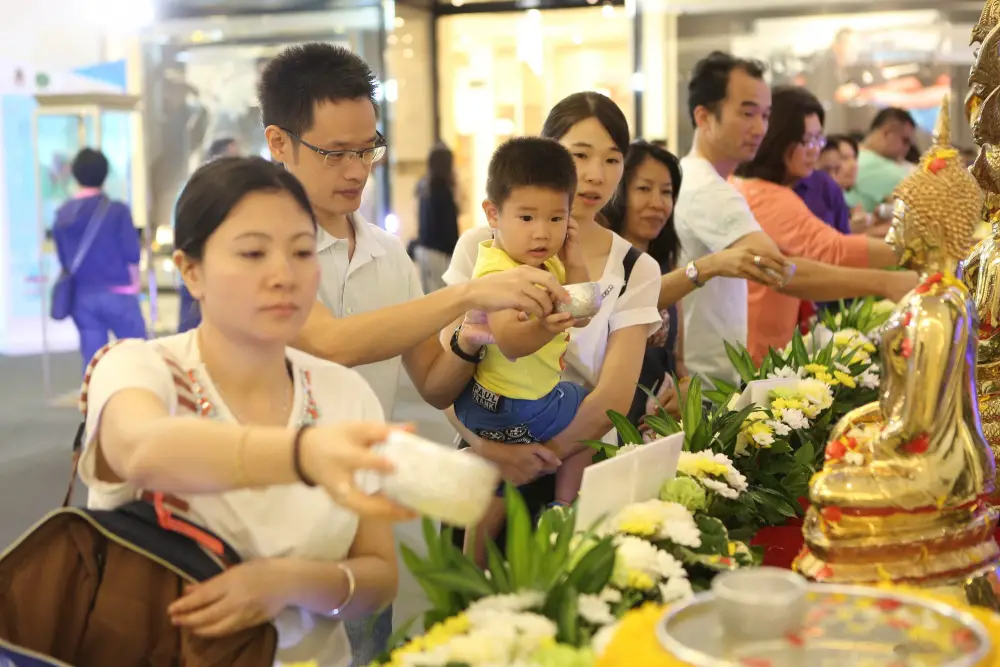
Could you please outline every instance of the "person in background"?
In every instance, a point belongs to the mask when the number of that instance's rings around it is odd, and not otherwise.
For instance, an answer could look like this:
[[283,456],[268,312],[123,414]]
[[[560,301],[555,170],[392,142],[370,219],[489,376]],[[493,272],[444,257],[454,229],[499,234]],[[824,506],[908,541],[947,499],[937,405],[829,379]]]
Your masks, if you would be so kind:
[[[821,152],[813,178],[819,178],[814,175],[821,171],[828,173],[840,188],[840,197],[844,202],[844,209],[847,210],[847,193],[857,184],[859,143],[851,135],[833,135],[827,137],[826,142]],[[884,238],[891,223],[891,211],[877,208],[875,213],[866,212],[860,204],[849,211],[848,224],[839,223],[832,226],[844,233],[862,233],[878,238]],[[796,187],[797,191],[816,216],[831,224],[828,218],[831,208],[836,208],[838,221],[843,214],[836,203],[832,207],[823,201],[818,201]],[[890,213],[883,218],[881,213]],[[803,182],[809,181],[808,177]]]
[[418,234],[413,250],[413,256],[419,269],[424,292],[430,293],[446,286],[442,278],[449,265],[451,257],[459,237],[458,212],[453,153],[447,146],[440,144],[432,149],[428,158],[427,173],[417,185],[416,194],[418,201]]
[[852,136],[844,134],[827,135],[826,143],[823,147],[817,167],[831,175],[845,195],[853,188],[857,180],[859,144]]
[[[725,351],[725,343],[746,345],[748,321],[747,280],[723,277],[704,285],[696,262],[707,254],[728,248],[742,248],[751,253],[758,264],[773,262],[783,269],[785,259],[774,240],[762,230],[746,200],[729,180],[739,165],[753,160],[768,130],[771,111],[771,91],[764,79],[764,66],[759,62],[736,58],[723,52],[714,52],[697,63],[689,83],[689,115],[696,128],[692,152],[680,162],[687,183],[676,204],[676,224],[682,251],[680,264],[686,264],[687,277],[698,287],[684,299],[685,339],[698,342],[685,348],[685,361],[689,369],[710,382],[715,378],[738,383],[739,378]],[[895,299],[916,285],[915,274],[841,268],[795,256],[796,271],[786,271],[777,290],[802,299],[825,301],[874,293]],[[800,142],[814,143],[803,133],[796,139]],[[802,205],[788,187],[793,200]]]
[[95,353],[108,343],[110,330],[118,338],[145,338],[147,332],[138,297],[140,286],[139,279],[140,241],[127,204],[108,199],[102,189],[109,172],[109,163],[105,155],[96,149],[84,148],[75,157],[70,168],[79,188],[75,196],[58,209],[53,227],[53,236],[59,262],[64,272],[78,262],[74,277],[74,289],[72,319],[79,333],[81,356],[84,370]]
[[[794,256],[843,267],[852,267],[851,273],[865,267],[895,267],[897,262],[896,253],[885,241],[865,236],[840,233],[816,216],[797,195],[794,186],[814,173],[821,148],[825,142],[823,135],[824,110],[819,100],[803,87],[777,87],[772,92],[771,123],[754,157],[735,170],[740,179],[736,183],[761,229],[784,251]],[[799,315],[800,299],[793,295],[780,293],[763,286],[752,284],[748,286],[748,331],[747,348],[756,363],[761,363],[769,348],[783,349],[791,340]],[[895,271],[866,271],[860,278],[867,282],[866,293],[876,294],[881,284],[891,284]],[[830,185],[836,187],[831,178]]]
[[[197,303],[192,297],[186,285],[181,281],[178,291],[180,305],[178,333],[183,333],[197,327],[202,319]],[[239,142],[234,137],[223,137],[213,141],[206,152],[204,162],[207,163],[222,157],[237,157],[242,154]]]
[[889,201],[896,187],[909,173],[911,168],[904,162],[912,146],[916,126],[913,117],[903,109],[891,107],[880,111],[873,121],[869,132],[862,143],[858,159],[858,173],[856,185],[846,194],[848,203],[851,207],[860,206],[865,212],[874,213],[879,204]]

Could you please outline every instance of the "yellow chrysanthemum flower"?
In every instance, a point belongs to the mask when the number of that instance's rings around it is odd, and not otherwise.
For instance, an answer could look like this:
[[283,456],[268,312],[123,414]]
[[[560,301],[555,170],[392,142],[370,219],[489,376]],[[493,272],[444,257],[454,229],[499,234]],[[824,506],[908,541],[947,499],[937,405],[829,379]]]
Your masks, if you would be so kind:
[[856,383],[855,379],[848,374],[843,372],[839,370],[834,370],[834,376],[838,382],[844,386],[851,388],[856,388]]

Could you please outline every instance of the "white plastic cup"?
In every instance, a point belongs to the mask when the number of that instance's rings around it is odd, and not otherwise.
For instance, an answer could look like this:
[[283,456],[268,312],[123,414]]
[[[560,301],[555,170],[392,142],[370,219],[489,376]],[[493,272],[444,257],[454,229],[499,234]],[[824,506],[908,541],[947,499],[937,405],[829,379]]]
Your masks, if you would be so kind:
[[568,292],[572,300],[570,304],[559,303],[556,308],[556,312],[569,313],[576,319],[589,319],[596,315],[600,308],[602,301],[601,284],[597,282],[587,282],[567,285],[563,288]]
[[716,576],[711,587],[715,600],[715,607],[727,641],[767,641],[779,639],[798,633],[803,627],[807,604],[806,598],[807,584],[804,578],[790,570],[771,567],[762,567],[727,571]]
[[473,454],[456,450],[405,431],[394,430],[383,444],[377,445],[373,450],[393,463],[395,471],[382,477],[382,492],[397,502],[421,514],[457,527],[472,527],[482,519],[494,497],[501,478],[500,471],[493,463]]

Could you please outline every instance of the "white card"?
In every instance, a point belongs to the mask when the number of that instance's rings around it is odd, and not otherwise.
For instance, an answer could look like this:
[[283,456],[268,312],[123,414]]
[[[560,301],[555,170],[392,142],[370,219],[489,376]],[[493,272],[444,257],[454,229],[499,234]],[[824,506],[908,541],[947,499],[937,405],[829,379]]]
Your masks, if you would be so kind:
[[684,433],[677,433],[640,446],[627,454],[622,454],[587,467],[584,473],[577,508],[576,530],[585,531],[598,521],[604,522],[613,518],[627,505],[657,498],[662,484],[675,475],[684,440]]

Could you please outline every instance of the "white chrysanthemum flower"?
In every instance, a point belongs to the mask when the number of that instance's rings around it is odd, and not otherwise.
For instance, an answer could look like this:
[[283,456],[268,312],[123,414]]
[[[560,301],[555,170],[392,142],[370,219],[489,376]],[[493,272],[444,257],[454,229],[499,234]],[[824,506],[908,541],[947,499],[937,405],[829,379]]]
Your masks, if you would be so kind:
[[768,447],[773,444],[775,439],[773,433],[768,432],[752,433],[752,438],[757,445],[761,447]]
[[739,497],[739,493],[723,482],[709,478],[703,478],[699,480],[706,488],[725,498],[731,499],[735,499]]
[[781,420],[788,428],[796,430],[809,428],[810,424],[809,420],[804,415],[802,410],[790,408],[781,409]]
[[804,369],[800,368],[796,369],[789,366],[773,370],[775,371],[768,372],[767,379],[795,379],[804,377],[805,373]]
[[681,504],[653,499],[644,502],[630,504],[621,510],[612,522],[612,529],[617,532],[658,540],[667,539],[679,545],[695,548],[701,545],[701,534],[690,511]]
[[606,625],[612,623],[616,620],[609,607],[607,602],[597,595],[580,595],[578,599],[578,613],[585,621],[593,625],[600,626]]
[[877,389],[880,384],[880,378],[878,374],[874,372],[869,368],[864,371],[858,378],[859,385],[869,389]]
[[614,539],[616,547],[615,565],[611,581],[618,588],[623,590],[627,589],[650,590],[664,580],[674,577],[686,577],[686,572],[682,564],[669,553],[658,548],[649,541],[629,535],[617,535]]
[[849,367],[839,362],[834,363],[835,368],[847,374],[852,373]]
[[640,447],[636,444],[626,444],[619,447],[616,452],[616,456],[624,455],[634,451]]
[[686,600],[693,596],[693,590],[689,580],[685,577],[674,577],[658,586],[661,597],[661,603],[668,604]]
[[730,459],[725,454],[708,451],[699,452],[681,452],[678,463],[677,471],[686,475],[697,478],[704,483],[711,478],[722,477],[731,488],[742,493],[748,489],[746,478],[735,467]]
[[788,435],[791,431],[791,427],[783,422],[776,420],[768,420],[766,423],[769,425],[776,435],[781,436]]
[[518,613],[540,608],[544,604],[545,594],[538,591],[520,591],[515,593],[494,595],[482,598],[472,603],[467,610],[467,613],[475,614],[477,612],[495,612]]
[[610,604],[615,604],[621,601],[622,597],[621,592],[614,588],[607,586],[600,592],[599,597],[604,601]]

